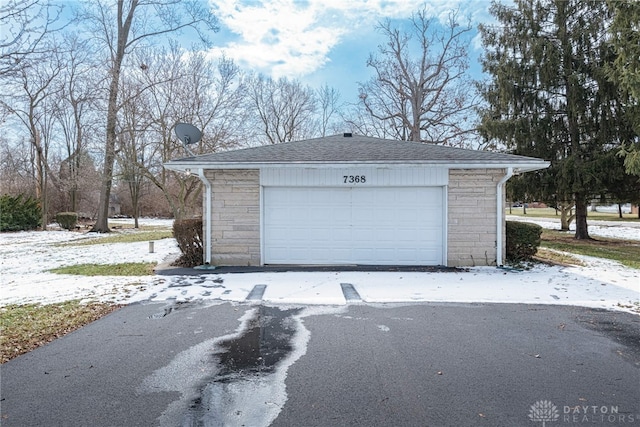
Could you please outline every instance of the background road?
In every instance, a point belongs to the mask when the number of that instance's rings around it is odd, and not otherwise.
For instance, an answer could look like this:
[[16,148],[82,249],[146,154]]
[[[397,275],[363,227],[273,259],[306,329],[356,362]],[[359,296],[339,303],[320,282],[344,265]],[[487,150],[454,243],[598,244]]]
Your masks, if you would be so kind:
[[[288,368],[285,381],[287,398],[271,425],[276,426],[408,426],[543,425],[529,420],[530,410],[539,401],[551,401],[556,407],[557,425],[640,425],[640,315],[572,307],[508,304],[421,304],[402,306],[355,305],[311,312],[299,317],[308,333],[303,354]],[[130,305],[66,337],[2,365],[1,412],[3,426],[69,425],[78,426],[215,425],[217,419],[202,415],[229,408],[211,404],[224,401],[223,395],[204,409],[204,390],[220,370],[220,358],[212,354],[217,338],[234,333],[248,312],[259,310],[266,319],[276,312],[244,305],[153,304]],[[251,342],[238,344],[236,352],[266,351],[271,345],[286,347],[283,336],[295,329],[285,316],[280,329],[267,322],[246,336]],[[249,406],[264,403],[245,395],[243,411],[250,412]],[[183,416],[196,406],[200,408],[189,417]],[[615,423],[609,418],[613,410],[617,411]],[[286,317],[302,311],[287,310]],[[253,374],[246,372],[246,381],[252,381]]]

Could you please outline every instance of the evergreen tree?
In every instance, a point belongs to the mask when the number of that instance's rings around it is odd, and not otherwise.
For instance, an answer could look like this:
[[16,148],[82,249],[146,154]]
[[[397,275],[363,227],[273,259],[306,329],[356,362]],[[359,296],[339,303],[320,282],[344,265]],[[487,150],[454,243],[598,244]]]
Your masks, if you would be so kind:
[[486,140],[501,140],[512,153],[543,158],[551,162],[550,169],[530,177],[528,193],[552,205],[575,205],[576,239],[588,239],[587,210],[589,200],[607,191],[606,169],[600,167],[603,162],[609,162],[611,151],[618,151],[624,140],[628,140],[631,131],[617,85],[607,78],[606,65],[614,62],[615,53],[607,38],[611,15],[607,2],[584,0],[516,0],[513,7],[493,2],[490,10],[498,21],[497,25],[479,26],[486,52],[482,61],[484,70],[491,75],[490,80],[480,87],[488,106],[481,114],[480,132]]
[[625,158],[625,165],[627,173],[640,176],[640,139],[638,135],[640,131],[640,1],[634,0],[607,0],[608,5],[613,9],[613,19],[610,26],[611,43],[616,55],[614,62],[607,67],[608,74],[611,80],[618,85],[624,96],[628,96],[628,105],[626,111],[628,118],[634,130],[635,138],[628,141],[629,145],[622,148],[620,152]]

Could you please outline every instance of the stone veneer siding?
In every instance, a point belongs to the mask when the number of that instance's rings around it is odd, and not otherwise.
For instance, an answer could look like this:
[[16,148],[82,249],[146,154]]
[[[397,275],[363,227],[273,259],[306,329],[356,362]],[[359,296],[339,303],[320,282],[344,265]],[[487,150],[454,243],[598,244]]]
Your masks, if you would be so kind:
[[[449,171],[448,198],[448,250],[447,259],[450,266],[496,265],[496,185],[506,172],[502,169],[463,169]],[[212,185],[212,265],[260,265],[260,178],[258,170],[206,170],[206,176]],[[503,232],[503,248],[505,238]]]
[[[449,266],[471,266],[496,265],[496,227],[497,215],[496,208],[497,184],[505,174],[505,169],[451,169],[449,173],[448,196],[448,252],[447,257]],[[504,232],[503,234],[503,248],[504,246]]]
[[224,169],[222,170],[206,170],[205,175],[212,185],[212,246],[211,261],[213,265],[243,265],[247,266],[260,265],[261,260],[260,251],[260,179],[259,170],[246,170]]

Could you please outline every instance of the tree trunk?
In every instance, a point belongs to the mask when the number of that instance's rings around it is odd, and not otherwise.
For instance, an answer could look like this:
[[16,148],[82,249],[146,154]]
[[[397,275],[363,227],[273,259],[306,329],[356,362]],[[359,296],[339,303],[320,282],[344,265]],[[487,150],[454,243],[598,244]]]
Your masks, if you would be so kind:
[[116,119],[117,109],[117,96],[118,78],[114,76],[120,72],[114,74],[109,101],[107,121],[105,152],[104,164],[102,178],[98,211],[96,222],[91,231],[94,232],[110,232],[108,225],[109,206],[113,175],[113,171],[115,159]]
[[45,231],[47,230],[48,218],[48,207],[49,209],[48,200],[48,182],[46,170],[43,179],[43,184],[44,190],[42,194],[41,203],[41,212],[42,230]]
[[561,231],[569,231],[571,222],[573,221],[575,217],[572,213],[573,208],[571,202],[564,202],[560,205],[561,221]]
[[137,229],[139,228],[139,218],[138,209],[136,205],[134,208],[134,228]]
[[134,221],[134,228],[137,229],[139,228],[139,201],[141,189],[138,180],[142,178],[136,177],[134,172],[134,179],[133,177],[134,182],[130,182],[129,185],[133,213]]
[[560,229],[562,231],[569,231],[570,223],[570,215],[567,213],[570,212],[570,207],[568,210],[567,206],[563,205],[560,210],[560,220],[561,224]]
[[583,194],[577,193],[575,195],[575,205],[576,209],[575,216],[576,226],[575,239],[591,239],[588,233],[587,218],[587,214],[588,208],[587,203]]
[[138,5],[138,0],[132,0],[129,6],[129,10],[126,19],[123,20],[124,16],[123,10],[124,6],[124,0],[118,0],[118,18],[117,44],[115,54],[112,59],[112,65],[110,74],[111,78],[107,110],[106,136],[104,164],[99,204],[96,222],[91,231],[96,232],[109,232],[108,222],[109,206],[116,150],[116,137],[117,115],[119,108],[117,101],[118,99],[119,81],[129,33],[135,10]]
[[79,118],[77,103],[74,103],[74,115],[76,126],[76,137],[74,151],[71,156],[70,163],[70,174],[72,185],[70,193],[71,199],[71,212],[77,212],[79,203],[78,196],[78,189],[82,155],[82,148],[83,134],[80,116]]
[[622,219],[623,217],[622,208],[622,204],[620,203],[618,203],[618,208],[619,218]]
[[70,190],[70,211],[73,212],[77,212],[77,208],[78,204],[77,199],[77,188],[75,188],[75,182]]
[[33,143],[36,153],[36,160],[35,164],[36,168],[36,187],[35,189],[36,197],[39,201],[41,210],[41,216],[40,220],[41,224],[41,229],[46,232],[47,228],[47,224],[48,220],[47,215],[47,188],[45,164],[46,160],[44,157],[41,145],[40,134],[32,120],[31,124],[31,128]]

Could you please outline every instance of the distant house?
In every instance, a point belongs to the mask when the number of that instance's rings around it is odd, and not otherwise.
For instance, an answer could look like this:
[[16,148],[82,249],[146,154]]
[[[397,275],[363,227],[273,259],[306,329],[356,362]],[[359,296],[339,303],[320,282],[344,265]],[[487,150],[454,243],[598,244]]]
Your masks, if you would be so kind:
[[116,194],[112,194],[110,195],[109,204],[109,217],[113,217],[119,215],[121,215],[121,204],[119,198]]
[[505,235],[504,206],[504,184],[514,174],[548,167],[549,163],[536,158],[345,134],[327,137],[210,154],[173,160],[165,164],[165,168],[196,173],[205,184],[204,205],[205,262],[217,265],[261,265],[274,264],[297,265],[435,265],[462,266],[503,264]]
[[531,208],[540,208],[545,209],[548,207],[547,204],[543,203],[544,202],[540,202],[534,201],[536,202],[532,202],[529,206]]

